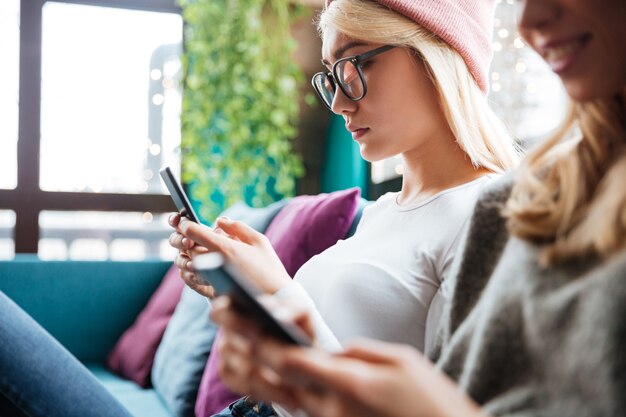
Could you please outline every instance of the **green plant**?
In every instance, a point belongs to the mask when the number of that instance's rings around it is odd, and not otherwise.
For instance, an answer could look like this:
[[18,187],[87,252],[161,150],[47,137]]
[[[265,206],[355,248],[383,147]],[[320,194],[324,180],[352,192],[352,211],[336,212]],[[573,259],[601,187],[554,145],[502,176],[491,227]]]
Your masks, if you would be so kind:
[[292,151],[292,140],[296,135],[299,110],[298,86],[304,77],[291,56],[296,44],[290,33],[290,25],[295,15],[289,0],[180,0],[185,24],[185,50],[183,57],[182,149],[183,153],[183,181],[189,184],[192,198],[199,202],[202,217],[212,219],[226,206],[242,199],[255,206],[265,205],[285,196],[294,195],[296,178],[304,174],[301,158]]

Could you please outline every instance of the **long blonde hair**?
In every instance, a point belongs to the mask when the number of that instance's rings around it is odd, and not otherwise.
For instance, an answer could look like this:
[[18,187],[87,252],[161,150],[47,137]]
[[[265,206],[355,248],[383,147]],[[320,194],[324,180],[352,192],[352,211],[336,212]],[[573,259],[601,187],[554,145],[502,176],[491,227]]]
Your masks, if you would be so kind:
[[[626,121],[623,98],[617,97],[572,104],[567,120],[559,131],[550,139],[532,151],[521,165],[506,210],[510,232],[519,237],[544,244],[541,260],[544,266],[575,257],[591,255],[606,258],[624,249],[626,245]],[[581,132],[575,139],[567,136],[574,128]]]
[[321,14],[318,21],[318,28],[323,38],[325,28],[331,27],[343,34],[352,38],[370,42],[400,46],[413,49],[422,59],[439,95],[446,119],[460,147],[468,156],[474,166],[485,168],[494,172],[502,172],[516,165],[519,159],[519,151],[503,124],[495,115],[489,106],[486,99],[461,56],[452,47],[435,35],[408,18],[373,1],[363,0],[335,0]]

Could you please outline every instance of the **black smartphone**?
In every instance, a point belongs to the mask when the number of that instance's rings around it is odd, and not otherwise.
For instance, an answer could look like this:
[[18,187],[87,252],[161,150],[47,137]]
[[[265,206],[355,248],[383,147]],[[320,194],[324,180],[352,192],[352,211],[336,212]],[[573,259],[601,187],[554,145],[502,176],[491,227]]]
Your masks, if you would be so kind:
[[160,170],[160,175],[168,190],[180,214],[197,223],[200,223],[198,218],[187,196],[179,182],[177,180],[169,167],[165,167]]
[[214,287],[216,295],[226,295],[230,297],[234,308],[239,312],[257,323],[264,333],[284,342],[304,346],[311,346],[311,340],[300,328],[293,324],[281,322],[275,318],[272,314],[258,299],[264,294],[252,283],[248,280],[233,266],[225,262],[223,255],[217,252],[210,253],[196,256],[193,261],[196,272],[206,283]]

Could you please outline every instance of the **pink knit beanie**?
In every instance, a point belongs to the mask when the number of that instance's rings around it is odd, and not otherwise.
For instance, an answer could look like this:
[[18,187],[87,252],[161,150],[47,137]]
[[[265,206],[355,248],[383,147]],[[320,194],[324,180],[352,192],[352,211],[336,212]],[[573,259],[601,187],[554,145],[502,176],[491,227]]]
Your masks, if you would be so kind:
[[[493,28],[493,21],[495,0],[375,0],[380,4],[385,6],[409,18],[426,29],[436,34],[456,50],[463,58],[470,71],[483,92],[488,92],[488,73],[492,55],[491,43]],[[326,0],[327,7],[333,0]]]

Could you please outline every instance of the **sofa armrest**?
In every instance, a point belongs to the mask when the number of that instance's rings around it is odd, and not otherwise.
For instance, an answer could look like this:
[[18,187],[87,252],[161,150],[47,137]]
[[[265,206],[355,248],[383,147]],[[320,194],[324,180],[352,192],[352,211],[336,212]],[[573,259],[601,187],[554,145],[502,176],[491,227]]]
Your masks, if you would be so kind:
[[123,331],[131,325],[159,284],[171,263],[157,260],[132,262],[96,261],[42,261],[34,256],[18,256],[13,261],[0,261],[0,290],[17,303],[81,361],[102,362]]

